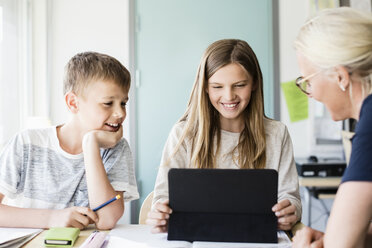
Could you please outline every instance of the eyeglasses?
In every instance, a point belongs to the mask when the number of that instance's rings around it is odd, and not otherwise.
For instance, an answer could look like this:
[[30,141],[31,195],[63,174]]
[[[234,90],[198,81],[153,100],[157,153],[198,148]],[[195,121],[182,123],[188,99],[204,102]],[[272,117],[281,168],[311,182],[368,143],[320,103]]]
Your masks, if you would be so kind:
[[308,80],[312,77],[316,76],[318,74],[324,70],[320,70],[320,71],[314,73],[306,77],[305,78],[301,76],[296,79],[295,82],[297,86],[301,89],[301,91],[308,95],[310,94],[311,90],[311,86],[309,81]]

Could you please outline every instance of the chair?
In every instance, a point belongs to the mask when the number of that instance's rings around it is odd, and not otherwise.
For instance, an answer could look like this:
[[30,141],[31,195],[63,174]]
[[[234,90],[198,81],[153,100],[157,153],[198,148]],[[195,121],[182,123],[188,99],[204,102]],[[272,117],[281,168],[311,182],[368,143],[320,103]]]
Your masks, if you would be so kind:
[[153,191],[149,193],[143,202],[141,208],[140,207],[139,220],[139,224],[146,224],[147,215],[150,210],[151,210],[153,195]]
[[298,222],[292,227],[291,231],[293,235],[294,237],[296,233],[296,232],[300,230],[305,227],[307,226],[305,225],[301,222],[300,221]]
[[351,140],[355,133],[354,132],[350,132],[346,131],[342,130],[344,131],[341,131],[342,140],[344,151],[346,162],[348,166],[349,163],[351,152],[352,145]]

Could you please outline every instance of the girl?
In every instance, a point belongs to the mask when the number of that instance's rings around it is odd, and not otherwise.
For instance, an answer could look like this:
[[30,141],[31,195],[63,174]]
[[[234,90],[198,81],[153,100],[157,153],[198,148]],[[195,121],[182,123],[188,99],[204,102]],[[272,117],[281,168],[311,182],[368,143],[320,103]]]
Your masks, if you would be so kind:
[[148,215],[147,224],[153,225],[153,232],[167,232],[167,221],[172,211],[168,204],[168,188],[167,175],[170,168],[223,168],[276,169],[279,174],[278,203],[272,208],[278,218],[278,227],[283,230],[289,230],[301,217],[301,206],[298,188],[298,178],[293,157],[292,144],[287,129],[282,123],[267,118],[264,114],[263,91],[262,75],[258,61],[252,49],[245,41],[229,39],[215,42],[208,47],[201,60],[186,112],[173,128],[165,145],[161,162],[155,186],[152,210]]
[[[344,174],[334,202],[324,237],[324,247],[372,247],[372,227],[371,223],[372,215],[372,128],[372,72],[372,15],[354,10],[350,8],[343,7],[321,11],[318,15],[307,22],[301,29],[295,42],[298,61],[302,75],[297,81],[297,85],[307,94],[320,102],[324,103],[334,120],[343,120],[349,118],[355,118],[358,122],[352,142],[352,150],[349,164]],[[294,240],[294,247],[323,247],[323,233],[309,228],[305,228],[297,233]]]

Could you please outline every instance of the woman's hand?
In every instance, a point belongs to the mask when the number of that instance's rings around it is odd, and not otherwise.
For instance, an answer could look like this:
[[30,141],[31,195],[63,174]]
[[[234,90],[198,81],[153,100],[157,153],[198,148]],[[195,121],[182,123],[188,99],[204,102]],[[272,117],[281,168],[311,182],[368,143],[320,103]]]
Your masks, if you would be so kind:
[[295,237],[293,238],[293,242],[292,247],[295,248],[323,248],[323,239],[324,233],[321,232],[308,227],[305,227],[298,231],[297,230]]
[[278,228],[281,230],[290,230],[292,227],[297,221],[297,217],[295,213],[296,212],[296,208],[288,199],[284,199],[279,202],[275,205],[273,206],[272,210],[278,218]]
[[155,208],[154,210],[149,212],[146,220],[146,224],[153,226],[152,230],[151,231],[152,233],[156,233],[167,232],[168,228],[168,223],[169,217],[172,212],[172,210],[169,206],[169,200],[166,201],[161,203],[156,203]]

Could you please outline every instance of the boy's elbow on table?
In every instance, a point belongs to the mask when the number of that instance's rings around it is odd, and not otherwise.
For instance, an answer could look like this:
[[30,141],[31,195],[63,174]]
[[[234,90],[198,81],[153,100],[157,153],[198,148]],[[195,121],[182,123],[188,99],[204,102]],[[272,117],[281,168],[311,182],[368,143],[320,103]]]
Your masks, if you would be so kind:
[[121,215],[119,218],[112,216],[103,216],[102,218],[101,216],[98,222],[96,222],[96,228],[100,230],[108,230],[114,228],[117,222],[120,219]]
[[104,230],[106,230],[114,228],[119,219],[123,216],[124,212],[124,206],[119,210],[114,211],[107,213],[107,212],[103,214],[98,214],[98,222],[96,222],[96,225],[97,229]]

